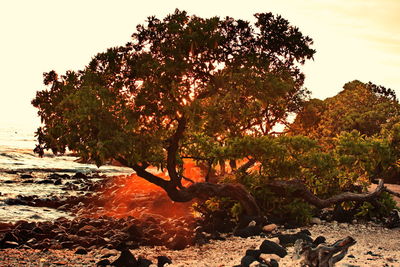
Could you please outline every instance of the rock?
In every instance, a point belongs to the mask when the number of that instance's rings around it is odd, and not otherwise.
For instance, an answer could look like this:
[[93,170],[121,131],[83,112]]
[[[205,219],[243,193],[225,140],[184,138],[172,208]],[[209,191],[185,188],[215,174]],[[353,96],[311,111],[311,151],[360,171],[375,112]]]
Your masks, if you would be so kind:
[[239,266],[245,267],[249,267],[250,265],[251,264],[256,261],[258,260],[256,259],[252,256],[247,255],[245,256],[241,259],[241,265]]
[[72,248],[75,243],[74,241],[63,241],[65,242],[61,242],[62,249],[63,248]]
[[101,256],[101,258],[107,258],[118,255],[114,253],[109,252],[111,253],[104,254],[106,255]]
[[269,225],[265,225],[262,229],[263,231],[269,233],[267,232],[271,232],[277,229],[277,225],[275,224],[267,224]]
[[326,242],[326,238],[322,236],[318,236],[313,242],[313,247],[317,247],[318,245]]
[[44,233],[43,229],[39,226],[38,226],[34,228],[33,227],[32,232],[33,232],[37,234],[43,234]]
[[234,233],[235,236],[239,236],[240,237],[245,238],[258,235],[262,232],[262,228],[259,226],[249,226],[244,228],[238,229],[236,229]]
[[35,182],[37,184],[55,184],[53,183],[55,182],[50,179],[46,179],[42,180]]
[[106,266],[111,265],[111,261],[110,263],[109,259],[103,259],[99,261],[99,263],[98,261],[96,265],[99,266]]
[[60,179],[62,178],[58,179],[55,181],[54,180],[54,185],[62,185],[62,179]]
[[57,208],[57,210],[60,210],[65,211],[69,209],[70,208],[70,204],[67,203],[67,204],[62,205]]
[[[268,220],[266,217],[262,216],[255,216],[241,215],[241,216],[238,223],[237,228],[240,229],[250,226],[256,226],[254,225],[261,226],[266,225],[268,224]],[[255,221],[255,225],[254,223]]]
[[301,233],[305,234],[309,236],[311,236],[311,232],[307,229],[303,229],[298,232]]
[[172,264],[172,262],[170,258],[166,256],[158,256],[157,259],[157,267],[162,267],[166,264]]
[[248,251],[247,249],[245,255],[255,257],[253,258],[258,259],[260,256],[262,252],[261,251],[261,250],[248,249]]
[[111,265],[118,267],[134,267],[138,266],[137,263],[137,261],[133,254],[127,249],[121,251],[121,254],[118,259],[115,260]]
[[17,181],[11,180],[6,180],[2,182],[5,184],[10,184],[17,183]]
[[87,250],[86,249],[82,247],[78,247],[75,252],[75,254],[82,255],[88,254]]
[[11,198],[9,198],[4,200],[5,204],[10,205],[27,205],[28,207],[29,203],[27,201],[16,198],[17,199]]
[[51,174],[46,178],[55,180],[62,179],[68,179],[71,177],[67,174],[62,174],[62,175],[57,173],[53,173]]
[[82,226],[78,231],[78,235],[79,233],[80,232],[92,232],[96,230],[97,229],[93,226],[88,224],[89,225],[86,225]]
[[153,264],[152,263],[150,260],[149,260],[142,257],[139,257],[137,261],[137,266],[140,267],[148,267]]
[[36,238],[32,238],[27,241],[25,242],[29,245],[36,244],[37,243],[37,239]]
[[170,242],[169,241],[166,245],[167,248],[175,250],[182,250],[186,248],[189,243],[188,241],[184,236],[180,235],[175,235]]
[[19,241],[17,237],[17,235],[16,237],[13,233],[9,232],[6,232],[3,237],[3,238],[0,242],[0,243],[9,241],[13,242],[17,242]]
[[31,222],[25,221],[21,220],[23,221],[19,221],[15,223],[16,227],[16,229],[31,230],[35,228],[36,227],[36,223],[35,222]]
[[293,245],[296,241],[296,240],[300,239],[305,241],[309,243],[312,243],[313,241],[311,237],[307,234],[300,232],[299,232],[295,234],[286,234],[278,235],[279,241],[279,243],[283,246]]
[[267,266],[272,267],[279,267],[279,263],[274,259],[271,259],[267,264]]
[[255,220],[251,220],[253,221],[249,222],[248,227],[252,227],[257,225],[257,224]]
[[379,254],[373,253],[372,251],[368,251],[368,252],[364,254],[369,255],[376,257],[381,257],[381,255]]
[[22,174],[21,173],[20,178],[24,179],[35,178],[30,174]]
[[20,230],[15,229],[14,231],[13,231],[16,236],[17,234],[18,239],[21,240],[29,240],[33,235],[31,231],[29,230],[22,229]]
[[280,244],[279,238],[278,237],[275,237],[267,239],[269,240],[276,243],[276,244]]
[[213,232],[212,234],[211,232],[210,239],[215,240],[225,241],[227,239],[219,234],[221,233],[215,232]]
[[318,225],[322,224],[322,222],[320,218],[314,217],[313,217],[310,222],[312,224],[314,224]]
[[86,175],[81,172],[74,173],[76,174],[71,177],[77,179],[88,178]]
[[15,248],[19,246],[20,245],[16,242],[12,241],[5,241],[3,245],[0,247],[5,248]]
[[135,224],[133,223],[126,228],[122,230],[129,235],[129,240],[133,241],[137,241],[141,239],[143,237],[143,233],[139,227]]
[[279,245],[269,240],[264,240],[260,246],[260,251],[265,254],[275,254],[282,258],[286,256],[287,254],[287,253],[286,249]]

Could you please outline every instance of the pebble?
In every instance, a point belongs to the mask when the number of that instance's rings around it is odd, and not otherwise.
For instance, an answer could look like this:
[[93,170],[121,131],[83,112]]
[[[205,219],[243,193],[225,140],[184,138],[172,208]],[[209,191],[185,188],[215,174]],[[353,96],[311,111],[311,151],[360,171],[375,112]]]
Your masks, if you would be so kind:
[[322,222],[320,218],[314,217],[313,217],[310,222],[312,223],[310,224],[314,224],[318,225],[322,224]]
[[266,225],[261,229],[265,232],[271,232],[277,229],[277,225],[275,224],[268,224],[270,225]]

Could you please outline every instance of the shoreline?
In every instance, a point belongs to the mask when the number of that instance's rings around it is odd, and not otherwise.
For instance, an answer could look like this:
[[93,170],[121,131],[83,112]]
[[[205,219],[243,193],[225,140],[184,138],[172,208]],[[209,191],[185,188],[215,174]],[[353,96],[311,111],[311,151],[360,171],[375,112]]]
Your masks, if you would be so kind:
[[[138,248],[129,249],[136,257],[142,256],[154,262],[157,256],[165,255],[171,258],[173,263],[168,266],[220,266],[234,266],[239,264],[247,249],[255,249],[266,239],[276,241],[272,234],[267,234],[269,238],[258,236],[243,238],[227,235],[223,236],[222,240],[208,240],[201,245],[195,244],[180,250],[173,250],[168,243],[177,236],[187,236],[193,233],[193,225],[187,224],[183,228],[179,226],[180,218],[171,221],[171,218],[165,217],[171,224],[173,235],[162,220],[157,219],[157,214],[152,214],[147,211],[142,213],[145,217],[133,216],[132,220],[140,219],[136,225],[137,229],[145,231],[147,240],[157,239],[157,234],[153,235],[151,231],[164,231],[165,238],[151,246],[138,240]],[[73,236],[79,236],[83,241],[95,238],[102,238],[107,242],[96,246],[88,244],[85,248],[89,253],[85,255],[74,254],[77,248],[76,244],[70,248],[61,246],[62,241],[55,239],[47,243],[40,239],[36,242],[41,246],[31,248],[25,243],[27,239],[16,248],[0,249],[0,266],[95,266],[105,255],[109,255],[108,259],[112,262],[117,259],[120,253],[111,241],[121,241],[110,237],[120,236],[127,232],[121,231],[113,233],[108,237],[102,236],[99,232],[109,229],[122,229],[118,223],[118,217],[111,218],[110,227],[96,226],[90,221],[80,225],[84,220],[83,216],[96,212],[101,212],[105,209],[86,208],[77,204],[78,200],[70,199],[77,202],[69,204],[69,209],[74,212],[78,221],[75,225],[76,231],[67,231],[68,225],[72,226],[71,222],[60,222],[56,232],[64,226],[67,238],[67,243],[74,241]],[[309,229],[313,239],[319,236],[325,236],[329,245],[348,236],[353,237],[357,243],[351,247],[343,260],[335,266],[400,266],[400,253],[398,249],[400,245],[400,228],[388,229],[372,222],[349,224],[332,221],[295,229],[278,228],[277,233],[294,233],[302,229]],[[144,179],[136,179],[132,176],[116,177],[105,176],[100,178],[107,178],[100,182],[97,189],[90,191],[95,192],[106,201],[114,200],[118,206],[110,206],[110,212],[123,204],[127,207],[131,207],[124,196],[141,195],[134,201],[139,201],[137,205],[143,209],[145,202],[148,208],[153,207],[155,189],[153,185],[146,185],[142,183]],[[276,259],[281,266],[299,266],[299,261],[295,256],[293,247],[288,247],[288,255],[281,259],[277,256],[265,255],[266,259]],[[65,178],[56,174],[57,179],[61,178],[63,183],[67,180],[74,180],[79,181],[78,185],[84,187],[95,177],[86,177],[82,176]],[[393,190],[400,190],[400,185],[388,185]],[[86,226],[87,233],[78,234],[83,226]],[[126,218],[124,226],[132,225],[132,221]],[[0,228],[0,238],[6,232]],[[35,179],[52,179],[48,177]],[[15,229],[10,227],[8,233]],[[39,225],[35,227],[47,229]],[[48,234],[46,229],[42,234]],[[87,211],[82,215],[81,210]],[[158,206],[165,202],[158,202]],[[167,205],[164,209],[170,210]],[[125,184],[126,188],[119,186]],[[88,203],[94,203],[90,199]]]
[[[351,236],[358,242],[351,247],[343,260],[338,262],[336,266],[400,266],[400,254],[398,250],[399,244],[400,228],[387,229],[372,223],[360,224],[324,223],[320,225],[313,225],[303,229],[309,229],[313,239],[321,235],[327,237],[327,243],[332,243],[347,236]],[[239,264],[247,249],[256,249],[266,238],[258,236],[246,238],[227,236],[225,241],[213,240],[206,244],[188,247],[182,250],[171,250],[161,246],[145,246],[135,249],[130,249],[131,253],[137,257],[141,256],[155,263],[157,256],[162,255],[169,257],[173,262],[169,266],[181,267],[190,266],[202,267],[211,266],[234,266]],[[75,251],[66,249],[62,250],[12,249],[3,249],[0,255],[0,266],[95,266],[101,260],[107,258],[112,262],[118,258],[120,252],[114,249],[99,249],[89,250],[88,254],[84,255],[75,254]],[[296,259],[293,247],[289,247],[287,256],[283,258],[273,255],[261,254],[264,258],[277,260],[280,266],[299,266],[299,259]],[[300,229],[292,229],[290,230],[282,230],[282,233],[294,233]],[[270,240],[276,241],[276,238]]]

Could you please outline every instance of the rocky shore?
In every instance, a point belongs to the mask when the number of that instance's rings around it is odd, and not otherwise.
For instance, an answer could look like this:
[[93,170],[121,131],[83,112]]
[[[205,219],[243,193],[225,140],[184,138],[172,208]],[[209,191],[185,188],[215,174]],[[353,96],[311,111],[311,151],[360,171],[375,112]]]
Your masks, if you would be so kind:
[[[332,223],[322,223],[324,224],[310,226],[311,237],[324,236],[327,243],[333,243],[338,239],[350,235],[358,242],[349,249],[348,253],[343,260],[339,262],[336,266],[400,266],[399,238],[400,234],[400,229],[387,229],[374,224],[356,224],[352,225]],[[172,263],[166,266],[234,266],[240,265],[247,250],[256,250],[266,239],[278,243],[278,238],[258,236],[243,238],[232,236],[224,236],[223,240],[211,240],[205,244],[189,246],[181,250],[173,250],[164,246],[142,246],[128,250],[137,258],[141,257],[152,261],[157,266],[157,257],[162,256],[168,257]],[[102,262],[115,262],[121,254],[120,250],[107,248],[99,248],[83,250],[79,247],[71,249],[63,249],[47,248],[39,249],[17,248],[2,249],[0,255],[0,266],[94,266]],[[300,266],[293,246],[289,246],[285,257],[281,258],[276,255],[260,254],[267,261],[274,259],[281,266]],[[278,228],[275,233],[292,234],[299,231],[299,229],[283,230]],[[252,266],[260,266],[255,262]]]
[[[354,238],[356,242],[337,266],[400,266],[399,240],[400,228],[389,229],[380,224],[368,222],[339,223],[335,221],[329,222],[315,218],[312,225],[305,228],[288,229],[271,223],[267,220],[260,222],[249,221],[244,228],[234,230],[226,228],[225,235],[211,230],[192,214],[191,203],[183,205],[171,202],[166,195],[155,186],[133,176],[107,177],[96,174],[88,175],[81,173],[70,175],[54,173],[38,177],[32,174],[16,174],[11,179],[5,180],[6,184],[31,184],[50,185],[69,193],[49,196],[32,194],[11,196],[2,195],[5,204],[11,207],[43,207],[51,212],[59,211],[68,215],[51,221],[45,220],[19,220],[11,222],[0,222],[0,266],[104,266],[114,263],[114,266],[124,266],[121,262],[130,262],[132,266],[162,266],[169,264],[168,266],[300,266],[301,259],[295,249],[294,242],[281,237],[300,233],[304,240],[324,242],[328,245],[348,236]],[[268,250],[270,246],[279,248],[277,252]],[[160,259],[165,260],[161,265]]]

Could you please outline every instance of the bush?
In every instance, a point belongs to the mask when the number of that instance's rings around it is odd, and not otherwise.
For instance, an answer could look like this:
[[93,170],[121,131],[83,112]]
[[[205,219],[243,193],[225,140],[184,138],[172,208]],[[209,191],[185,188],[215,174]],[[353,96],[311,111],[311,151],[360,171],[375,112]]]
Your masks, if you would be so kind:
[[216,232],[216,231],[222,233],[231,232],[236,225],[238,220],[238,217],[242,212],[241,208],[239,203],[235,201],[228,198],[220,198],[214,197],[205,201],[199,202],[201,201],[195,202],[192,206],[193,212],[200,217],[202,226],[204,231],[211,233]]
[[364,202],[357,210],[356,217],[368,220],[376,219],[381,220],[389,216],[389,215],[392,210],[397,208],[396,206],[396,202],[390,194],[386,192],[384,192],[373,202]]

